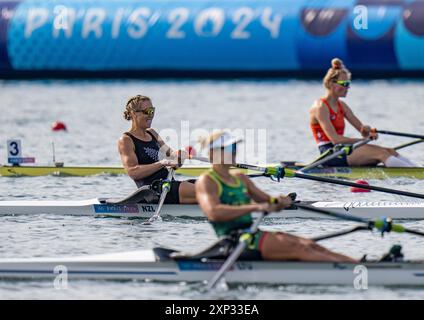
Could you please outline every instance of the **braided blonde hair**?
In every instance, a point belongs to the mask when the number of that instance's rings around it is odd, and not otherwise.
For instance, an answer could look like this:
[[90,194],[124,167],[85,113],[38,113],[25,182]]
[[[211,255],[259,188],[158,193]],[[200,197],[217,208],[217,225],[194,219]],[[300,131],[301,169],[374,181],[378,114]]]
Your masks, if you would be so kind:
[[338,58],[334,58],[331,62],[332,67],[328,69],[327,73],[324,78],[323,81],[324,86],[328,89],[330,89],[331,85],[331,83],[338,80],[341,74],[346,74],[349,79],[351,78],[351,74],[349,70],[344,65],[342,60]]
[[152,104],[152,102],[150,98],[146,96],[141,95],[137,95],[128,99],[127,103],[126,104],[125,110],[123,113],[124,120],[125,119],[129,121],[132,119],[131,116],[131,111],[133,111],[137,110],[136,107],[141,105],[146,102],[149,102],[147,103]]

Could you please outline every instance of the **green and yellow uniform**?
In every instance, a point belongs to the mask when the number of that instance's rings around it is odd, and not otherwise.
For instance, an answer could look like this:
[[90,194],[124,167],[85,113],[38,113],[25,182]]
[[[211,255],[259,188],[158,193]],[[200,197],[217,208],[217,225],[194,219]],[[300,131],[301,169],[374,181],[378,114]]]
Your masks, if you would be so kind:
[[[211,170],[206,174],[217,184],[218,188],[219,197],[222,204],[234,206],[246,205],[251,203],[251,198],[249,197],[247,188],[241,180],[237,177],[233,176],[236,181],[234,184],[229,184],[223,181],[215,171]],[[219,222],[210,221],[218,237],[230,235],[232,231],[237,231],[237,230],[250,228],[253,222],[252,216],[250,213],[239,217],[231,221]],[[265,233],[259,230],[253,237],[254,237],[248,249],[256,250],[260,250],[260,242],[264,239],[261,239]]]

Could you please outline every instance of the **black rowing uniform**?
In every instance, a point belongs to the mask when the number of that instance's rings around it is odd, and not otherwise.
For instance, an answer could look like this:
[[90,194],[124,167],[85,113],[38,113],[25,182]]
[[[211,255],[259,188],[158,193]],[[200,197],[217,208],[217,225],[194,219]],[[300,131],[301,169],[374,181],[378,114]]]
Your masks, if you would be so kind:
[[[138,164],[141,165],[151,164],[159,161],[159,154],[160,146],[155,136],[148,131],[147,132],[151,137],[151,141],[144,141],[139,139],[130,133],[125,131],[125,134],[131,138],[134,144],[135,148],[135,152],[138,160]],[[162,179],[165,180],[168,175],[168,170],[165,168],[161,168],[161,169],[149,176],[135,181],[138,188],[147,185],[151,185],[153,181]],[[179,193],[179,189],[181,181],[172,180],[171,184],[171,188],[167,195],[165,199],[166,204],[180,204]]]

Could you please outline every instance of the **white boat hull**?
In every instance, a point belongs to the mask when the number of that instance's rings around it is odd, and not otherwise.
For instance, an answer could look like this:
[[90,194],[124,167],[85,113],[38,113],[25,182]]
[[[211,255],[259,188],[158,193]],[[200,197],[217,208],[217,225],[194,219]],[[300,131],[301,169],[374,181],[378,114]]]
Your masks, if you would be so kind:
[[[152,216],[158,206],[154,204],[106,204],[98,199],[91,199],[80,201],[0,201],[0,215],[36,215],[41,214],[64,215],[87,216],[101,216],[134,218],[148,218]],[[390,217],[396,219],[424,219],[424,202],[396,202],[383,201],[379,202],[310,202],[313,206],[346,215],[355,215],[364,218],[373,218]],[[186,217],[197,218],[205,217],[198,205],[164,205],[161,212],[162,216]],[[294,210],[286,210],[269,215],[268,218],[324,218],[321,215],[300,209]]]
[[[0,278],[33,279],[47,279],[54,280],[59,274],[66,275],[70,279],[98,279],[127,280],[138,279],[171,282],[194,282],[210,280],[222,264],[221,260],[202,262],[198,260],[191,260],[177,261],[171,260],[159,261],[152,250],[123,253],[65,258],[0,259]],[[375,262],[362,264],[334,263],[278,262],[254,261],[239,261],[227,274],[225,278],[228,283],[294,284],[339,285],[346,285],[353,286],[358,276],[367,277],[368,285],[401,285],[424,286],[424,262],[380,263]]]

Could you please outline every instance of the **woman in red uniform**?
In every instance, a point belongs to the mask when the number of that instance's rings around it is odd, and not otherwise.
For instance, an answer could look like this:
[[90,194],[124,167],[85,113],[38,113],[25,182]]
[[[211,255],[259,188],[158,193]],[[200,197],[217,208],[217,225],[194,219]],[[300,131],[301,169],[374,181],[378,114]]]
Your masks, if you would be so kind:
[[[310,111],[310,124],[312,132],[321,154],[332,148],[337,144],[352,144],[362,140],[360,139],[346,137],[344,134],[345,124],[345,119],[365,138],[371,137],[377,140],[377,135],[372,132],[371,127],[362,123],[355,115],[347,104],[339,99],[347,96],[351,81],[351,74],[340,59],[336,58],[332,60],[332,66],[328,71],[323,81],[325,87],[327,91],[325,96],[315,102]],[[387,167],[411,167],[416,165],[410,161],[397,153],[394,149],[368,144],[354,150],[352,154],[334,159],[325,164],[329,166],[374,166],[382,162]]]

